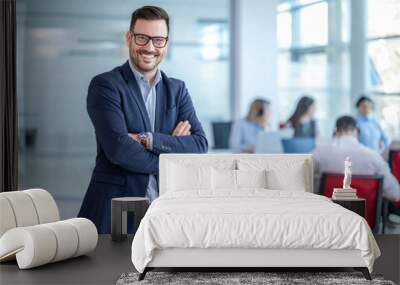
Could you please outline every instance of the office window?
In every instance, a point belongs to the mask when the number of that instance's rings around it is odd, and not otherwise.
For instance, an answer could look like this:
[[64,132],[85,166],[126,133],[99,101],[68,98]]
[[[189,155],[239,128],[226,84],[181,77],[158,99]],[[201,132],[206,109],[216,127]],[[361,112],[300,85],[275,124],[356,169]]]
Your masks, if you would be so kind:
[[287,119],[291,114],[295,107],[295,103],[301,95],[308,94],[320,98],[324,96],[323,92],[326,87],[326,73],[327,61],[326,54],[322,53],[316,54],[305,54],[295,61],[290,58],[293,56],[290,52],[280,53],[278,60],[279,71],[278,78],[278,85],[281,87],[279,91],[281,95],[280,99],[282,119]]
[[284,49],[290,48],[292,41],[292,17],[291,13],[287,12],[277,13],[277,34],[279,35],[277,39],[278,43],[277,43],[279,48]]
[[380,121],[382,127],[392,140],[400,140],[400,94],[395,95],[391,94],[379,94],[374,97],[375,107],[375,113]]
[[368,44],[368,54],[370,59],[369,63],[370,73],[370,87],[371,91],[386,93],[400,93],[400,82],[399,78],[400,70],[400,33],[399,37],[394,39],[389,39],[371,40]]
[[368,0],[368,38],[378,37],[382,37],[400,34],[400,19],[399,15],[400,11],[400,5],[398,0]]
[[[342,14],[345,9],[341,0],[333,1],[281,1],[277,8],[277,31],[279,52],[278,59],[278,90],[280,101],[279,111],[280,121],[285,122],[292,113],[299,98],[303,95],[312,96],[316,101],[317,111],[316,118],[319,125],[321,138],[328,138],[332,135],[334,121],[337,116],[349,110],[349,105],[345,99],[349,92],[347,76],[349,67],[348,60],[348,52],[346,48],[342,48],[348,31],[338,24],[337,19],[341,23],[346,20]],[[330,28],[328,23],[333,23],[337,25]],[[338,104],[332,104],[335,100]],[[339,103],[342,107],[336,107]]]
[[368,0],[368,53],[370,61],[370,88],[372,91],[386,93],[400,93],[400,80],[397,79],[400,72],[400,8],[399,1],[393,0]]
[[199,37],[201,46],[200,49],[201,50],[200,55],[202,60],[207,61],[227,61],[229,54],[229,25],[228,21],[224,20],[199,20],[200,32],[201,33]]
[[326,45],[328,37],[328,6],[326,2],[321,2],[316,4],[304,7],[298,11],[299,15],[300,27],[299,33],[301,46],[307,46]]
[[374,94],[374,98],[376,105],[375,112],[384,129],[392,139],[400,139],[400,82],[399,78],[400,70],[400,8],[399,1],[395,0],[368,0],[368,37],[366,44],[368,49],[369,75],[369,83],[368,90]]

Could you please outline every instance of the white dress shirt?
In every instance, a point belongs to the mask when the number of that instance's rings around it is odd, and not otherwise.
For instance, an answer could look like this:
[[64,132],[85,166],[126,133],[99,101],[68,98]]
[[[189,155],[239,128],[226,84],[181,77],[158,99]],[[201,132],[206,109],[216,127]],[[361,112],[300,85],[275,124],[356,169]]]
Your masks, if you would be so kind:
[[[146,79],[144,75],[139,72],[133,65],[129,59],[130,66],[138,84],[146,107],[147,112],[149,116],[151,127],[151,131],[154,132],[155,123],[156,101],[156,86],[162,79],[160,70],[157,70],[156,77],[152,85],[147,79]],[[158,197],[158,188],[157,181],[154,175],[149,175],[149,181],[146,193],[146,198],[147,196],[151,202]]]
[[229,144],[231,149],[232,149],[236,152],[241,152],[245,151],[247,147],[255,147],[257,142],[257,138],[259,133],[265,129],[257,123],[250,121],[246,119],[243,119],[238,121],[234,122],[230,136]]
[[388,163],[376,152],[359,143],[356,137],[350,136],[342,136],[340,137],[335,137],[331,144],[321,145],[316,148],[313,153],[315,171],[320,173],[325,172],[343,173],[344,169],[344,162],[346,157],[350,157],[352,164],[352,173],[360,175],[383,175],[383,196],[392,201],[400,200],[400,186],[396,179],[391,173]]

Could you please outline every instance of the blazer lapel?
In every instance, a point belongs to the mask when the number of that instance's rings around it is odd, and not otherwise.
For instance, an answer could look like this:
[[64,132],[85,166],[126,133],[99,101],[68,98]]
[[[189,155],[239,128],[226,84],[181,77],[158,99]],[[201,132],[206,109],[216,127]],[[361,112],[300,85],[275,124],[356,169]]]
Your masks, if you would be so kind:
[[128,60],[123,66],[122,64],[122,72],[125,79],[131,92],[131,94],[135,101],[139,107],[145,127],[146,131],[151,131],[151,125],[148,113],[141,93],[139,86],[133,73],[129,65],[129,64]]
[[167,92],[165,92],[165,87],[162,79],[157,85],[156,88],[156,104],[155,125],[155,132],[161,132],[161,124],[163,120],[164,115],[166,112],[166,100]]
[[162,80],[157,84],[156,89],[156,98],[157,96],[156,105],[155,128],[155,132],[162,132],[162,123],[166,120],[168,111],[175,107],[175,102],[171,93],[170,83],[169,79],[163,71],[161,71]]

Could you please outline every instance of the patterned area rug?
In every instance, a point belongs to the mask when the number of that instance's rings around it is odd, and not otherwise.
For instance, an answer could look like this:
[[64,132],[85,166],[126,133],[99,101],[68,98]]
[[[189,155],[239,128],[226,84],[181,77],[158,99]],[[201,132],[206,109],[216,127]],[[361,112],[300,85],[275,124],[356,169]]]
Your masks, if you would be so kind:
[[344,285],[363,284],[396,285],[391,281],[384,280],[382,276],[378,275],[372,275],[373,281],[366,280],[361,273],[357,272],[267,272],[148,272],[144,280],[138,281],[139,273],[134,273],[122,274],[116,284],[119,285],[131,285],[138,284],[142,285],[149,284],[155,284],[159,285],[168,284],[176,285],[197,284],[229,285],[257,284],[290,285],[305,284]]

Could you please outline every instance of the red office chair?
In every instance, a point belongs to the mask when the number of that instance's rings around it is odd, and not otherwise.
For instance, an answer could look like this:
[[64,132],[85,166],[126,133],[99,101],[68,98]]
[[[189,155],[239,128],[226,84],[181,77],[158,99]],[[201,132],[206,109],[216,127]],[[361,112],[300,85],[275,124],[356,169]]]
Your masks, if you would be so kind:
[[[399,183],[400,183],[400,150],[390,150],[389,153],[389,165],[391,169],[392,174],[395,176]],[[393,204],[388,208],[391,208],[397,215],[400,211],[400,202],[395,202],[397,203],[391,202],[389,203]],[[389,212],[386,213],[389,214]]]
[[[352,175],[351,187],[357,189],[357,196],[366,200],[366,219],[373,232],[377,233],[379,229],[379,225],[382,218],[382,205],[383,201],[382,194],[383,177],[374,175]],[[343,182],[344,174],[328,173],[322,173],[321,182],[319,189],[319,194],[323,195],[327,197],[331,197],[333,192],[333,188],[342,188]],[[384,218],[384,224],[386,221]]]
[[389,165],[391,169],[393,175],[396,177],[400,184],[400,150],[390,150],[389,153]]

